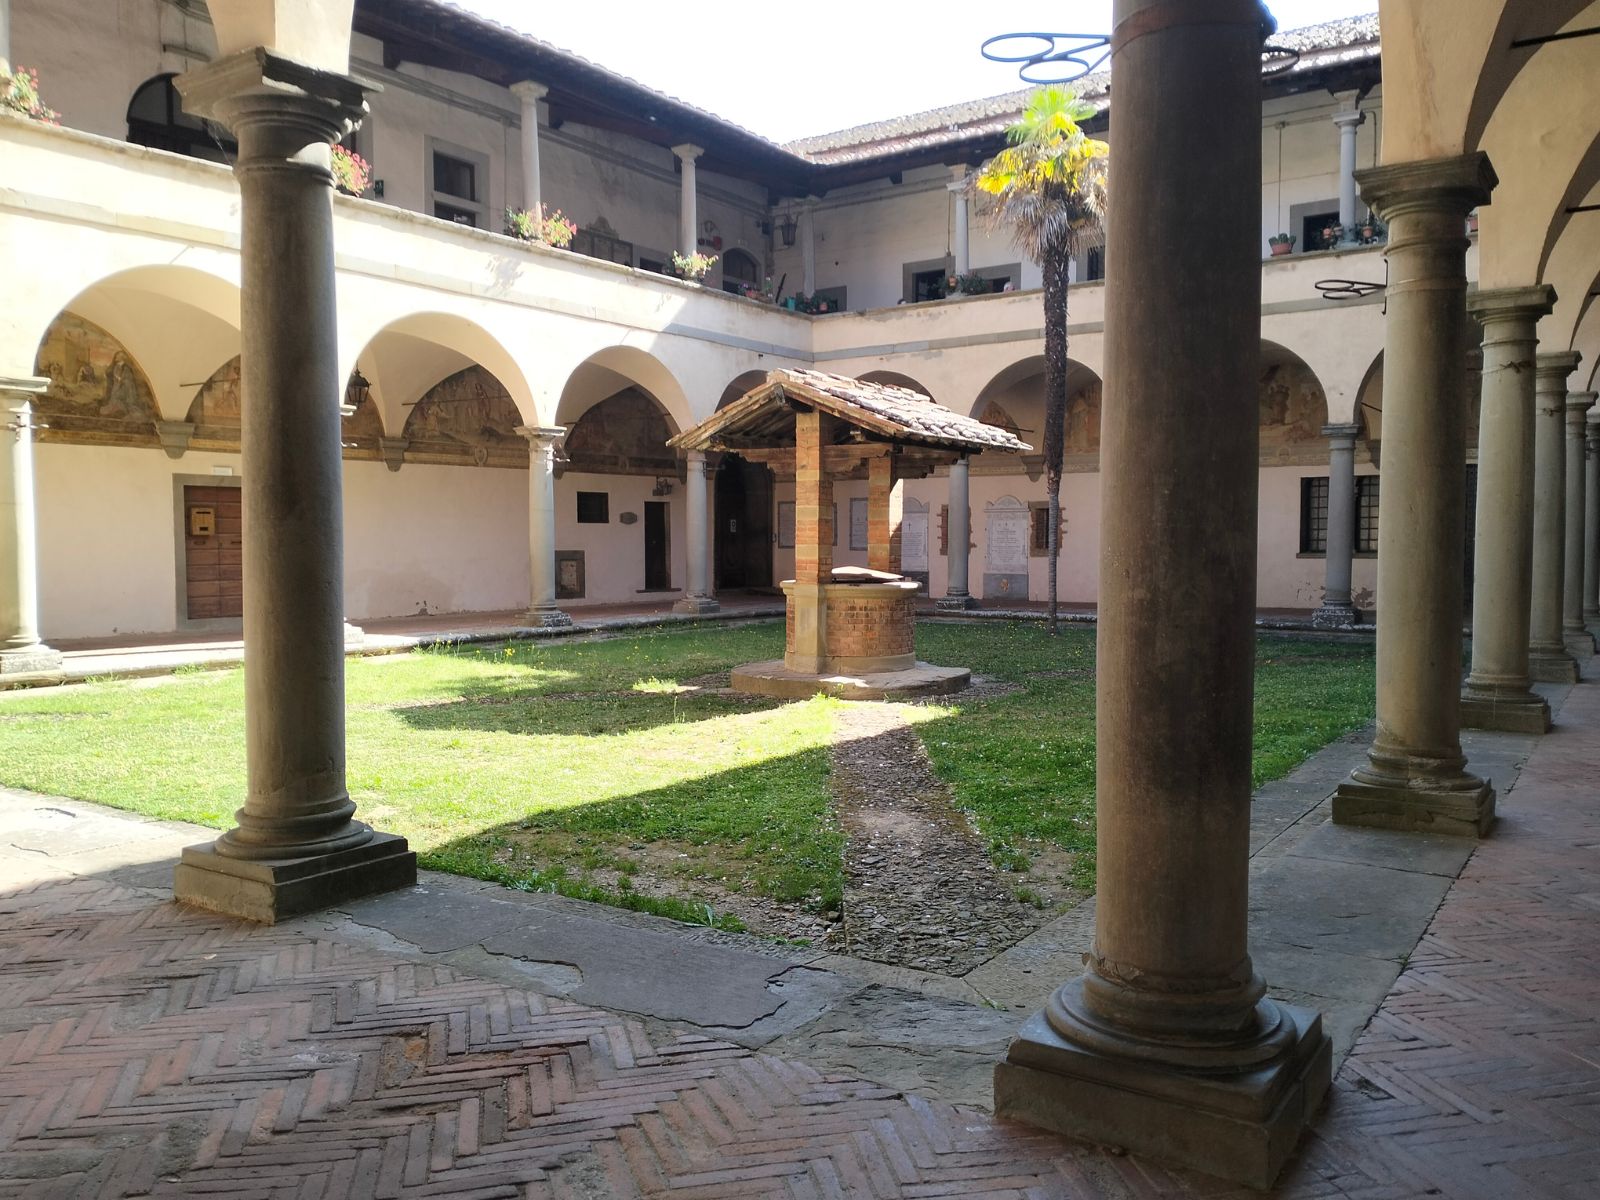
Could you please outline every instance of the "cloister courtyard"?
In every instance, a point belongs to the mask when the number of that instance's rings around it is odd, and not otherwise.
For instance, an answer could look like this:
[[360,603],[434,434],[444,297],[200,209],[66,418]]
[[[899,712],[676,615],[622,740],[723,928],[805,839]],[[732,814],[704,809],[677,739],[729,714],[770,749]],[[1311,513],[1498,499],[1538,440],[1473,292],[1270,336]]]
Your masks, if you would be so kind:
[[[1079,627],[1052,638],[1035,622],[925,622],[917,640],[920,659],[971,667],[977,686],[947,698],[897,706],[818,699],[784,703],[730,690],[729,668],[781,654],[782,626],[770,621],[672,630],[620,631],[583,641],[492,643],[348,660],[349,789],[364,813],[409,840],[426,868],[794,941],[813,942],[896,964],[941,968],[989,957],[1094,891],[1094,630]],[[0,693],[0,785],[85,800],[156,818],[227,829],[245,783],[243,671],[188,668],[165,678],[93,681],[64,689]],[[1256,678],[1255,783],[1277,780],[1323,746],[1371,720],[1373,693],[1371,641],[1261,638]],[[896,790],[915,797],[913,809],[889,812]],[[944,895],[929,908],[919,895],[928,884]],[[880,919],[864,925],[860,905]]]

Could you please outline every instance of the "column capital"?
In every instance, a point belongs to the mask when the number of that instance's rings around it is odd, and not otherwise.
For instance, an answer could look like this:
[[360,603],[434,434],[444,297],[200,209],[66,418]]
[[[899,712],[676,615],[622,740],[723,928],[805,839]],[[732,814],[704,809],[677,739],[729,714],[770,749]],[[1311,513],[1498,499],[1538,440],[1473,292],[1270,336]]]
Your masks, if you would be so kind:
[[1585,431],[1587,412],[1595,402],[1596,394],[1591,392],[1568,392],[1566,399],[1566,425],[1569,438],[1582,439]]
[[1322,432],[1333,444],[1333,449],[1353,449],[1355,442],[1361,431],[1361,426],[1357,424],[1327,424],[1322,427]]
[[681,160],[687,163],[691,163],[705,152],[703,147],[690,143],[683,143],[671,147],[672,152]]
[[566,427],[543,427],[522,425],[515,428],[515,432],[527,439],[533,445],[540,448],[547,448],[552,447],[566,435],[567,431]]
[[1466,301],[1467,310],[1482,325],[1497,321],[1535,321],[1551,312],[1557,299],[1554,288],[1546,283],[1531,286],[1488,289],[1480,289],[1469,294]]
[[1537,353],[1535,361],[1536,371],[1536,380],[1548,390],[1550,384],[1562,384],[1570,374],[1576,370],[1582,358],[1581,353],[1574,351]]
[[1358,127],[1365,122],[1367,114],[1359,108],[1359,100],[1353,100],[1345,102],[1355,106],[1350,108],[1342,108],[1333,115],[1332,119],[1333,123],[1342,128],[1349,128]]
[[706,451],[698,449],[689,449],[685,450],[685,460],[690,466],[699,465],[703,467],[706,465]]
[[508,90],[526,103],[534,103],[545,98],[550,90],[548,86],[531,80],[524,80],[510,84]]
[[50,381],[47,377],[25,376],[16,377],[0,376],[0,407],[13,412],[17,411],[20,407],[30,405],[32,398],[48,389]]
[[220,122],[242,137],[248,133],[261,135],[256,145],[241,143],[240,166],[256,158],[292,157],[313,144],[336,142],[358,125],[368,112],[365,95],[383,90],[375,83],[312,67],[259,46],[243,50],[176,77],[175,83],[188,113]]
[[946,185],[948,191],[955,192],[961,192],[966,190],[971,172],[969,164],[959,164],[950,167],[950,180]]
[[1354,172],[1363,198],[1387,223],[1397,214],[1413,211],[1445,211],[1460,214],[1463,220],[1470,210],[1487,202],[1499,180],[1486,153],[1480,151],[1461,156],[1378,166]]

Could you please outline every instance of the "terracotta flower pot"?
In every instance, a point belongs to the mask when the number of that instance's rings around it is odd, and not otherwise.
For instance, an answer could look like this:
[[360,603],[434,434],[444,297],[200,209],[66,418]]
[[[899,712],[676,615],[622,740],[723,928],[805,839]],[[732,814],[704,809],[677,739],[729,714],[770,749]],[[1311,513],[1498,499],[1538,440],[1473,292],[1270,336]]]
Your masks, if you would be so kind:
[[1292,251],[1293,247],[1292,243],[1279,242],[1270,244],[1270,250],[1271,256],[1275,257],[1288,256]]

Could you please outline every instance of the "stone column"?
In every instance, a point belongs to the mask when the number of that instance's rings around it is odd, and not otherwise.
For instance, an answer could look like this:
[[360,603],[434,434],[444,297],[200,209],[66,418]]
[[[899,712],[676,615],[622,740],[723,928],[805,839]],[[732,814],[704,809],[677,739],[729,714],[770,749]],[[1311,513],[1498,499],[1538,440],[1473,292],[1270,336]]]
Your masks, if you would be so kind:
[[1339,110],[1332,119],[1338,128],[1340,140],[1339,219],[1345,241],[1352,241],[1352,231],[1356,225],[1357,187],[1355,174],[1357,157],[1357,130],[1365,120],[1365,113],[1360,110],[1358,96],[1352,95],[1342,101]]
[[1566,406],[1565,522],[1563,614],[1564,640],[1569,651],[1581,657],[1592,656],[1596,650],[1595,638],[1586,628],[1584,612],[1585,550],[1585,441],[1587,412],[1595,400],[1596,393],[1573,392],[1568,394]]
[[63,657],[41,641],[38,616],[37,543],[33,457],[32,397],[48,388],[47,378],[0,378],[0,675],[60,675]]
[[1316,628],[1350,628],[1360,623],[1361,615],[1353,604],[1351,592],[1356,521],[1355,444],[1361,428],[1357,424],[1331,425],[1323,427],[1323,434],[1330,439],[1330,449],[1324,596],[1321,606],[1313,613],[1312,622]]
[[963,455],[952,462],[949,468],[946,541],[947,559],[947,593],[935,603],[938,609],[962,610],[977,607],[976,602],[969,592],[969,555],[971,540],[969,486],[969,459]]
[[1600,415],[1591,410],[1587,418],[1586,435],[1585,508],[1586,514],[1584,552],[1584,592],[1583,611],[1586,624],[1592,627],[1600,623]]
[[680,252],[687,257],[698,253],[698,228],[696,174],[696,159],[704,153],[703,148],[690,144],[680,144],[672,147],[673,153],[679,158],[681,165],[680,220],[679,230]]
[[539,103],[548,93],[548,87],[532,81],[520,81],[511,85],[509,89],[520,101],[522,142],[521,151],[523,207],[537,216],[541,212],[542,192],[540,158]]
[[951,168],[952,181],[946,186],[952,195],[954,209],[953,258],[953,272],[958,275],[968,274],[970,267],[969,226],[969,201],[967,195],[967,181],[968,169],[964,164]]
[[235,826],[210,845],[185,848],[174,879],[176,900],[252,920],[275,922],[297,913],[416,882],[415,857],[404,840],[358,823],[345,781],[342,471],[340,414],[345,382],[338,370],[329,146],[357,123],[366,110],[361,83],[254,48],[229,55],[177,80],[189,112],[223,122],[239,140],[234,170],[241,197],[241,388],[251,399],[243,420],[245,714],[248,791]]
[[1556,297],[1548,284],[1533,287],[1481,290],[1469,297],[1468,307],[1483,328],[1471,670],[1461,700],[1462,722],[1469,727],[1539,733],[1550,729],[1549,704],[1530,688],[1527,642],[1532,572],[1534,377],[1538,319],[1550,311]]
[[869,459],[868,529],[869,569],[898,575],[901,571],[901,546],[903,519],[904,484],[897,476],[895,459],[888,454]]
[[[1270,20],[1258,5],[1211,0],[1115,0],[1112,32],[1119,120],[1143,133],[1119,144],[1119,195],[1108,228],[1097,705],[1098,878],[1095,940],[1081,976],[1064,984],[1024,1026],[995,1075],[995,1113],[1266,1188],[1271,1184],[1330,1083],[1330,1044],[1317,1013],[1270,1001],[1247,950],[1258,474],[1260,47]],[[1182,216],[1194,206],[1213,215],[1206,238],[1187,237]],[[1207,280],[1204,305],[1167,284],[1176,277]],[[1153,348],[1150,328],[1184,331]]]
[[1480,835],[1493,823],[1494,793],[1486,782],[1466,772],[1459,737],[1464,564],[1467,320],[1465,314],[1465,213],[1487,199],[1497,180],[1485,154],[1478,153],[1454,158],[1388,165],[1357,172],[1364,198],[1389,225],[1387,311],[1384,355],[1383,516],[1380,522],[1377,599],[1377,732],[1367,760],[1340,787],[1332,806],[1338,823]]
[[558,605],[556,594],[556,510],[554,492],[554,458],[556,445],[565,433],[565,429],[519,426],[517,430],[530,444],[529,491],[530,606],[524,617],[525,624],[538,628],[559,628],[571,626],[573,621]]
[[1533,569],[1529,637],[1529,668],[1532,679],[1549,682],[1576,683],[1579,676],[1578,666],[1567,648],[1563,630],[1566,528],[1565,524],[1566,478],[1565,415],[1568,377],[1577,367],[1580,355],[1569,351],[1536,355],[1536,394],[1533,544]]
[[691,450],[686,452],[687,466],[686,480],[687,570],[688,579],[685,595],[674,604],[674,611],[689,614],[701,614],[719,611],[720,605],[712,594],[708,526],[708,478],[710,469],[703,451]]

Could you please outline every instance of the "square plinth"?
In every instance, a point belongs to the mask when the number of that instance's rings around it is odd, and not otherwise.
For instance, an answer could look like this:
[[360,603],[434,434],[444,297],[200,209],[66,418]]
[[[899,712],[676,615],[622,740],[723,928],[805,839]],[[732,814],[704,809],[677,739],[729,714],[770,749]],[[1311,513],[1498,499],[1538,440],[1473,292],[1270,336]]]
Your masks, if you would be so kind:
[[177,902],[252,921],[269,924],[369,895],[415,885],[417,878],[416,854],[409,850],[405,837],[375,831],[370,841],[358,847],[325,855],[279,860],[244,860],[218,854],[211,843],[185,848],[175,872],[173,897]]
[[1532,681],[1565,684],[1574,684],[1579,681],[1580,673],[1579,667],[1575,659],[1564,651],[1559,652],[1547,651],[1545,652],[1530,652],[1529,661],[1529,676]]
[[20,649],[0,650],[0,676],[35,676],[46,679],[60,676],[63,670],[63,655],[59,652],[43,644]]
[[1464,694],[1461,699],[1461,725],[1466,728],[1522,733],[1543,734],[1552,729],[1552,719],[1548,702],[1531,692],[1517,697],[1484,696]]
[[1477,837],[1486,836],[1495,821],[1495,793],[1487,780],[1470,789],[1458,790],[1420,786],[1380,785],[1349,778],[1340,784],[1333,798],[1332,811],[1333,821],[1338,824]]
[[1069,1043],[1037,1012],[1024,1025],[995,1072],[995,1114],[1265,1190],[1270,1186],[1294,1151],[1299,1138],[1323,1100],[1331,1080],[1332,1048],[1317,1012],[1282,1005],[1297,1034],[1291,1049],[1278,1060],[1241,1073],[1209,1074],[1099,1054]]

